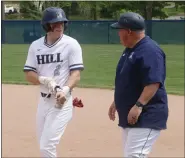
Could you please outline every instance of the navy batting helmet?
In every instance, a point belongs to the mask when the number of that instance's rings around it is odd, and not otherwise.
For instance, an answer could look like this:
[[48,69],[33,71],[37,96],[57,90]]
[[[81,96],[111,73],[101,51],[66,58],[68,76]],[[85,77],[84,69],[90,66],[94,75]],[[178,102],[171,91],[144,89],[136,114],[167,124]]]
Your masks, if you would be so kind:
[[65,13],[61,8],[53,7],[48,7],[50,8],[46,8],[43,13],[43,16],[41,22],[42,25],[44,30],[47,32],[51,31],[51,28],[49,24],[55,23],[58,22],[64,22],[64,30],[68,29],[67,28],[68,23],[68,19],[66,17]]
[[145,29],[145,19],[140,15],[136,13],[132,12],[129,12],[122,14],[119,19],[118,22],[115,23],[111,25],[112,28],[119,29],[129,29],[133,31],[141,30]]

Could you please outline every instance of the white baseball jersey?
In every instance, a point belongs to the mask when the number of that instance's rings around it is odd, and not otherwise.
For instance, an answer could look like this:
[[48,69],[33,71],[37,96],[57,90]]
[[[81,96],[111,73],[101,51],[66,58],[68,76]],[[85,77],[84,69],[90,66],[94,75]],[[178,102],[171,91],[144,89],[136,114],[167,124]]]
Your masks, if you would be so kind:
[[[39,76],[52,77],[55,79],[56,83],[58,83],[61,87],[65,84],[69,77],[71,69],[72,70],[78,69],[83,70],[84,68],[82,54],[82,50],[80,45],[77,40],[73,38],[66,35],[62,35],[54,44],[50,45],[49,46],[46,42],[46,36],[42,37],[35,41],[31,43],[24,68],[24,71],[33,71],[37,72]],[[41,86],[41,92],[48,93],[48,89],[42,85]]]

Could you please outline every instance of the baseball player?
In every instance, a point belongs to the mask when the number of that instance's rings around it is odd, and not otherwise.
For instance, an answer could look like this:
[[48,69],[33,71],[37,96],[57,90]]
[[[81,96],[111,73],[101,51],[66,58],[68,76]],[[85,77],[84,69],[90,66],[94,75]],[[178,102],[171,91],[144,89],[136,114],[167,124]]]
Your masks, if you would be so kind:
[[162,49],[149,37],[145,33],[145,22],[144,18],[140,15],[132,12],[128,12],[121,15],[120,19],[115,23],[111,25],[112,28],[119,29],[119,35],[122,45],[126,47],[122,55],[121,56],[117,66],[115,81],[115,87],[114,100],[109,109],[108,113],[110,120],[115,120],[115,112],[117,111],[119,119],[119,125],[123,130],[123,142],[124,147],[123,149],[125,157],[134,157],[140,158],[147,157],[151,151],[153,145],[159,136],[161,131],[167,128],[168,113],[168,109],[167,94],[165,89],[166,67],[165,55]]
[[40,147],[40,152],[42,157],[57,157],[56,150],[56,146],[59,142],[61,137],[65,130],[67,125],[71,119],[73,114],[73,102],[71,93],[73,89],[77,84],[80,80],[80,73],[84,68],[82,56],[82,50],[77,40],[64,34],[63,32],[67,27],[68,21],[64,12],[61,8],[51,7],[45,9],[43,13],[43,17],[41,22],[44,30],[46,31],[46,35],[32,42],[29,49],[24,69],[25,74],[27,81],[35,85],[40,85],[40,97],[38,105],[36,122],[37,126],[37,132],[38,140]]

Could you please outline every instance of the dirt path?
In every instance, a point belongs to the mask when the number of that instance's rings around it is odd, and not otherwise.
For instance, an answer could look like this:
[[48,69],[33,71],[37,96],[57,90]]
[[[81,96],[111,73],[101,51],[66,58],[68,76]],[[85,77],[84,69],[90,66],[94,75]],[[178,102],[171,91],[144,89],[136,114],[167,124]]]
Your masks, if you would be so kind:
[[[114,122],[109,121],[107,115],[107,111],[113,98],[113,91],[109,90],[87,89],[75,89],[74,95],[82,98],[85,105],[83,109],[76,108],[74,116],[67,129],[62,139],[58,148],[59,157],[122,157],[121,134],[120,128],[117,125],[117,120]],[[35,127],[35,118],[38,95],[38,88],[34,86],[6,85],[2,85],[2,142],[2,157],[39,157],[39,153],[38,146],[36,142]],[[164,131],[154,147],[150,156],[155,157],[184,157],[184,97],[178,96],[173,96],[169,95],[169,101],[170,113],[168,125],[168,130]]]

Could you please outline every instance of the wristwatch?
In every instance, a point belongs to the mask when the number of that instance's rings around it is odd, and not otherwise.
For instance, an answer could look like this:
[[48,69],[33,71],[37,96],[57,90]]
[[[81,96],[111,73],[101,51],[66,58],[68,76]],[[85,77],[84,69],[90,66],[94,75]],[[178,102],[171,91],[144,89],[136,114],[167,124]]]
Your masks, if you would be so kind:
[[141,102],[137,101],[136,104],[137,107],[144,107],[144,106]]

